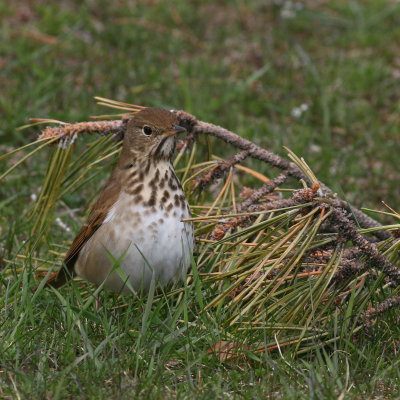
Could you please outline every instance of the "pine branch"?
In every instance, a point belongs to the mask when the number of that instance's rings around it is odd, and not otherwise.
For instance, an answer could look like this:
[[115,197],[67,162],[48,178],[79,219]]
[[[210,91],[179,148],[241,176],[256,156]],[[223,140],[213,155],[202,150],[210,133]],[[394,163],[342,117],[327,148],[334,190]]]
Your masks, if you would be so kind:
[[398,285],[400,285],[400,269],[395,266],[381,254],[375,244],[370,242],[360,233],[358,231],[353,222],[347,217],[342,209],[336,207],[332,207],[333,212],[330,218],[333,225],[336,225],[339,231],[339,235],[348,240],[351,240],[354,245],[359,248],[364,255],[367,255],[370,260],[374,265],[388,276]]
[[[177,115],[181,125],[185,127],[189,132],[196,134],[208,134],[218,138],[238,149],[242,151],[232,158],[244,158],[248,156],[264,162],[281,170],[288,176],[292,177],[298,180],[302,180],[311,184],[306,176],[296,165],[296,164],[285,159],[222,127],[209,123],[197,120],[194,116],[183,111],[174,111]],[[66,137],[74,138],[76,135],[84,133],[93,133],[104,134],[111,133],[121,138],[125,130],[127,118],[119,120],[88,122],[84,122],[56,127],[49,127],[45,129],[39,137],[39,139],[43,138]],[[336,198],[336,204],[352,213],[353,217],[361,227],[368,228],[379,227],[381,224],[358,209],[347,203],[346,201]],[[389,232],[385,231],[378,231],[373,234],[381,240],[387,239],[391,236]],[[321,182],[321,189],[324,195],[333,195],[333,191]],[[233,160],[233,165],[236,160]]]
[[203,190],[210,185],[216,180],[221,178],[231,167],[243,161],[248,155],[248,151],[241,151],[233,156],[229,159],[227,161],[218,163],[215,167],[201,177],[198,182],[196,186],[199,190]]
[[400,306],[400,295],[395,295],[388,298],[377,305],[360,314],[360,322],[364,323],[367,329],[372,325],[372,320],[376,318],[386,312],[396,307]]
[[253,191],[251,195],[238,206],[238,211],[239,213],[243,212],[253,204],[258,202],[261,198],[273,192],[275,188],[276,188],[283,184],[287,180],[288,176],[287,171],[283,171],[280,175],[268,182],[263,185],[260,189]]

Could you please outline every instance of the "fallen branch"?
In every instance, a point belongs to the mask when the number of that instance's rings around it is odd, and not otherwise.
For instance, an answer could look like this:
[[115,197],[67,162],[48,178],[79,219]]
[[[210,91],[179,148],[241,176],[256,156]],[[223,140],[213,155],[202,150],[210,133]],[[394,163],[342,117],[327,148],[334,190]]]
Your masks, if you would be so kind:
[[380,303],[376,306],[369,309],[365,311],[360,314],[360,322],[364,324],[368,329],[372,324],[372,320],[377,317],[386,312],[396,307],[400,306],[400,295],[395,295],[388,298]]
[[[180,124],[184,125],[187,129],[196,134],[205,133],[216,137],[222,140],[236,148],[247,151],[250,157],[260,160],[280,169],[287,172],[288,175],[298,180],[303,180],[311,185],[307,178],[299,168],[293,163],[279,156],[224,128],[207,122],[199,121],[193,116],[183,111],[176,111],[180,120]],[[381,224],[361,211],[342,200],[338,199],[342,207],[350,211],[362,228],[369,228],[381,226]],[[383,231],[379,231],[374,233],[379,239],[384,240],[390,237],[390,233]],[[333,194],[333,190],[321,183],[321,189],[325,195]]]
[[400,269],[396,267],[380,253],[375,244],[370,242],[359,233],[353,222],[349,220],[342,209],[333,206],[332,210],[332,214],[330,217],[331,223],[336,226],[339,232],[339,236],[341,236],[348,240],[351,240],[354,245],[360,249],[362,253],[368,257],[375,267],[383,272],[393,280],[398,285],[400,285]]
[[[294,163],[287,160],[222,127],[209,123],[197,120],[194,116],[184,111],[179,110],[174,112],[178,115],[180,125],[184,126],[189,132],[196,134],[204,133],[214,136],[243,151],[239,154],[248,156],[267,163],[270,165],[280,169],[290,176],[298,180],[302,180],[310,184],[306,176]],[[73,139],[77,134],[86,133],[93,133],[102,134],[111,133],[122,139],[126,126],[126,117],[120,120],[84,122],[56,127],[50,127],[45,129],[39,137],[40,139],[57,137],[61,138],[68,137]],[[336,199],[340,206],[350,211],[362,228],[371,228],[381,226],[378,222],[361,211],[340,199]],[[378,231],[373,234],[380,239],[384,240],[390,237],[390,233],[385,231]],[[332,195],[334,192],[325,185],[321,183],[321,189],[325,195]]]
[[[242,216],[230,218],[227,222],[216,225],[211,234],[211,238],[216,240],[220,240],[229,232],[237,228],[237,227],[246,225],[256,219],[258,215],[251,214]],[[276,210],[295,206],[299,204],[296,199],[290,198],[292,199],[282,199],[256,205],[249,206],[247,210],[250,213],[263,211]]]
[[46,127],[39,136],[37,140],[59,137],[60,139],[65,138],[72,138],[75,136],[83,133],[88,134],[101,134],[99,135],[112,134],[117,135],[122,137],[123,133],[125,132],[127,119],[122,120],[102,121],[87,122],[83,122],[71,124],[68,124],[56,127]]
[[263,185],[260,189],[253,191],[251,195],[241,203],[238,207],[238,213],[244,212],[253,204],[259,201],[260,199],[274,191],[274,189],[278,187],[284,183],[287,179],[288,175],[287,171],[283,171],[280,175],[268,182]]
[[201,177],[197,183],[196,188],[200,190],[203,190],[210,185],[216,180],[221,178],[231,167],[243,161],[248,155],[248,151],[241,151],[233,156],[229,159],[227,161],[218,163],[215,167]]

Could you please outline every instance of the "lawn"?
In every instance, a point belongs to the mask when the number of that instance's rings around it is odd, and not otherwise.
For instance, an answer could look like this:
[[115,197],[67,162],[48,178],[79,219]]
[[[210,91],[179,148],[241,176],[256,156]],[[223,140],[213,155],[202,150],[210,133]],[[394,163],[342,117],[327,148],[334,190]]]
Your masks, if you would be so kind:
[[[221,125],[283,156],[283,145],[305,158],[319,179],[357,206],[383,210],[382,200],[399,211],[398,161],[399,157],[400,3],[388,0],[354,1],[169,1],[21,1],[0,3],[1,28],[0,55],[0,154],[33,141],[40,129],[15,130],[31,117],[50,118],[71,122],[88,120],[91,115],[108,113],[91,99],[100,96],[143,105],[187,110],[202,120]],[[26,254],[24,249],[33,225],[27,210],[33,206],[44,177],[50,152],[44,151],[20,166],[0,184],[0,398],[37,399],[223,398],[346,399],[382,399],[399,397],[399,316],[391,311],[368,331],[349,338],[339,316],[331,329],[339,339],[299,354],[278,346],[260,354],[247,347],[242,357],[225,360],[221,352],[210,351],[220,342],[246,343],[249,332],[237,333],[227,327],[227,310],[221,307],[202,311],[210,290],[195,267],[191,284],[176,287],[178,294],[164,293],[147,298],[119,297],[100,292],[100,308],[96,310],[92,286],[76,282],[58,291],[43,289],[32,291],[36,264],[58,262],[83,221],[88,208],[108,174],[108,161],[99,167],[96,176],[74,192],[64,195],[45,240],[52,245],[52,253]],[[23,156],[18,153],[1,164],[0,174]],[[92,143],[87,137],[75,148],[76,158]],[[270,167],[249,163],[265,175],[277,174]],[[264,343],[274,342],[274,334],[259,333]]]

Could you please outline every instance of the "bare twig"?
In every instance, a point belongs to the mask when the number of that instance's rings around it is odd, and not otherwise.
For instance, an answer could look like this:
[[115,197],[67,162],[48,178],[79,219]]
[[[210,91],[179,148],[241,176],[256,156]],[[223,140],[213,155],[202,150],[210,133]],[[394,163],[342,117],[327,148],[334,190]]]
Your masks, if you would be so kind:
[[342,267],[336,272],[334,277],[331,283],[338,284],[348,278],[357,276],[365,272],[370,269],[369,263],[357,260],[341,259],[340,263]]
[[[211,234],[211,238],[218,240],[222,239],[226,234],[227,232],[232,230],[240,226],[246,225],[257,218],[257,215],[246,215],[244,216],[234,217],[229,219],[227,222],[217,225],[214,229]],[[299,201],[296,199],[293,198],[289,199],[283,199],[261,204],[248,206],[247,212],[254,212],[274,210],[291,207],[298,205]]]
[[299,180],[301,179],[308,181],[307,177],[302,173],[294,163],[288,161],[273,153],[230,131],[224,128],[205,122],[196,120],[196,122],[193,126],[192,131],[194,133],[204,133],[212,135],[239,149],[248,151],[249,156],[265,162],[282,170],[286,170],[289,175]]
[[368,329],[372,324],[372,320],[382,314],[389,310],[399,306],[400,304],[400,295],[395,295],[388,298],[380,303],[376,306],[369,309],[365,311],[360,314],[360,322],[364,323]]
[[195,139],[193,134],[191,133],[189,133],[182,139],[178,141],[176,147],[177,151],[181,151],[182,149],[186,150],[190,148],[193,144]]
[[98,134],[102,135],[112,133],[110,134],[119,135],[125,131],[126,125],[126,120],[113,120],[111,121],[80,122],[79,123],[69,124],[57,127],[46,127],[38,138],[38,140],[42,139],[59,137],[60,139],[66,137],[72,137],[84,133],[94,134]]
[[[365,214],[363,212],[342,199],[336,198],[334,201],[334,205],[337,207],[342,208],[351,212],[353,218],[361,227],[366,228],[374,228],[379,227],[382,225],[372,218]],[[383,230],[374,232],[374,236],[381,240],[385,240],[391,237],[391,234],[388,232]],[[324,191],[331,191],[324,184],[320,184]]]
[[201,177],[196,185],[198,189],[202,190],[211,184],[216,180],[220,178],[234,165],[239,163],[245,159],[248,155],[248,151],[242,151],[229,158],[227,161],[218,163],[216,166]]
[[253,191],[251,195],[238,206],[238,212],[240,213],[245,211],[248,207],[257,202],[263,197],[272,192],[276,188],[285,182],[288,176],[287,171],[283,171],[280,175],[268,182],[263,185],[260,189]]
[[332,207],[333,212],[330,218],[332,224],[337,226],[340,235],[346,239],[352,241],[354,245],[360,249],[364,255],[368,256],[368,257],[375,267],[383,272],[393,280],[398,285],[400,285],[400,269],[396,267],[380,253],[375,244],[370,242],[359,233],[353,222],[349,220],[342,209],[334,207]]

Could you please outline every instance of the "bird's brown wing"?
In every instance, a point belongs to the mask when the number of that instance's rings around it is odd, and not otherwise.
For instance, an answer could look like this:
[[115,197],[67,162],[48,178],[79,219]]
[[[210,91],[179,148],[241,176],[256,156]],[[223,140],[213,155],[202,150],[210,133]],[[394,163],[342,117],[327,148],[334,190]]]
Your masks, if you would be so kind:
[[85,224],[78,233],[73,242],[65,257],[63,266],[57,274],[56,274],[47,281],[47,284],[53,287],[57,288],[63,285],[75,275],[74,270],[74,266],[80,251],[85,244],[102,224],[112,206],[114,205],[118,198],[121,190],[120,180],[113,173],[110,178],[93,207]]

